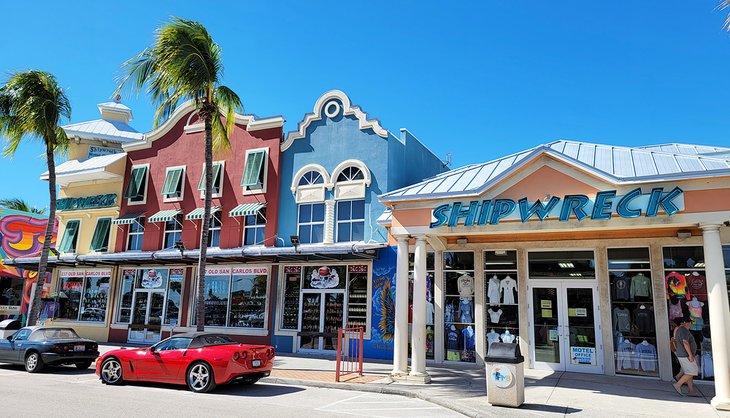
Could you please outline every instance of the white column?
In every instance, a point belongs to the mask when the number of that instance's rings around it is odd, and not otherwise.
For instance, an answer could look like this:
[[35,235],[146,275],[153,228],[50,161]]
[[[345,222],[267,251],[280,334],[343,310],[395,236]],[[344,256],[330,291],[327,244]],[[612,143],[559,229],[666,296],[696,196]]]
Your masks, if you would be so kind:
[[396,284],[395,317],[394,340],[394,351],[392,375],[396,377],[407,375],[408,371],[408,290],[409,286],[408,271],[409,245],[407,236],[398,236],[397,257]]
[[412,325],[412,339],[411,343],[412,347],[410,376],[415,380],[425,383],[430,383],[430,377],[426,372],[425,364],[426,358],[426,294],[427,290],[426,271],[426,242],[425,237],[421,236],[416,238],[414,266],[413,304]]
[[323,203],[325,203],[325,214],[324,231],[323,244],[334,244],[335,214],[335,200],[328,200]]
[[711,401],[711,405],[717,409],[730,410],[730,309],[727,294],[727,289],[719,227],[719,223],[710,225],[700,225],[703,231],[703,240],[705,260],[705,266],[708,294],[709,315],[715,380],[715,396]]

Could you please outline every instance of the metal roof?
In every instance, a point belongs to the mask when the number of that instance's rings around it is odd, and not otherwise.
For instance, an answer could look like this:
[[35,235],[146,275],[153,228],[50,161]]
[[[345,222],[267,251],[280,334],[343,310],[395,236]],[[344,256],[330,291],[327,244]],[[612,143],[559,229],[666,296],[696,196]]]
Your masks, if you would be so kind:
[[[106,178],[114,178],[121,177],[117,174],[106,172],[106,169],[112,164],[127,157],[125,152],[94,157],[83,160],[69,160],[64,162],[56,167],[56,173],[58,184],[67,184],[72,182],[85,180],[89,174],[95,174],[95,179]],[[48,180],[48,170],[41,174],[41,180]]]
[[572,141],[559,140],[498,159],[483,163],[470,165],[443,173],[419,183],[381,195],[382,202],[463,196],[479,195],[529,161],[544,155],[550,155],[572,165],[591,172],[613,183],[628,183],[684,179],[713,176],[720,174],[730,175],[730,159],[699,155],[692,155],[650,150],[639,147],[623,147]]
[[638,148],[650,151],[654,151],[665,152],[674,154],[695,155],[704,155],[709,156],[716,153],[726,153],[730,152],[730,148],[707,146],[690,144],[674,143],[669,143],[665,144],[650,145],[637,147]]
[[123,144],[139,141],[144,139],[144,135],[133,128],[125,122],[117,120],[98,119],[96,120],[66,125],[62,127],[69,137],[78,137],[83,139],[98,140],[103,140]]

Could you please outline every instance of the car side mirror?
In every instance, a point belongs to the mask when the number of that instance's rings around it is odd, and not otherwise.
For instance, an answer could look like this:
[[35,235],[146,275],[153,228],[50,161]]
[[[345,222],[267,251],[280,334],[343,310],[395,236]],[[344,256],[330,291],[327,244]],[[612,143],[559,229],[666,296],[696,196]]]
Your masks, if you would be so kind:
[[9,341],[12,341],[13,339],[13,335],[11,335],[5,338]]
[[156,346],[151,346],[149,349],[149,350],[151,354],[155,354],[157,351],[155,347]]

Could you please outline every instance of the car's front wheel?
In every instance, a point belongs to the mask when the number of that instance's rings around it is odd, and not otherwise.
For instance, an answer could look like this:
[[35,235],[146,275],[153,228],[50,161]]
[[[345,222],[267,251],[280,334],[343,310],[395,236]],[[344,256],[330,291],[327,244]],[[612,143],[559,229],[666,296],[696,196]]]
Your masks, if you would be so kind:
[[92,362],[88,361],[87,362],[83,362],[77,363],[75,365],[79,370],[83,370],[87,369],[91,366]]
[[216,385],[212,368],[209,364],[202,362],[196,362],[188,370],[186,379],[187,385],[192,392],[199,393],[205,393],[214,389]]
[[44,367],[44,363],[41,356],[38,352],[32,352],[26,355],[25,362],[25,368],[27,372],[32,373],[36,373],[41,371]]
[[122,367],[120,362],[115,358],[107,358],[103,363],[100,370],[100,375],[102,382],[106,384],[113,385],[121,384],[123,380],[122,377]]

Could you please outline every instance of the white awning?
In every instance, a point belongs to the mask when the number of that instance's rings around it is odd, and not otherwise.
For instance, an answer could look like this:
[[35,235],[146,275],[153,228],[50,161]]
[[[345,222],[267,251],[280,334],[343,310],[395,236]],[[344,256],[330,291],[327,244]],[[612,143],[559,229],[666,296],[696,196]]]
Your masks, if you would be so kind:
[[163,210],[158,212],[150,217],[148,221],[151,222],[166,222],[173,219],[177,215],[182,212],[180,210],[174,209],[172,210]]
[[[186,220],[196,220],[203,219],[204,215],[204,209],[202,206],[201,208],[197,208],[192,211],[186,215]],[[219,211],[221,207],[217,206],[213,206],[210,211],[211,215]]]
[[253,215],[257,214],[261,208],[263,208],[267,203],[251,203],[249,204],[243,204],[239,205],[229,212],[229,216],[233,217]]

